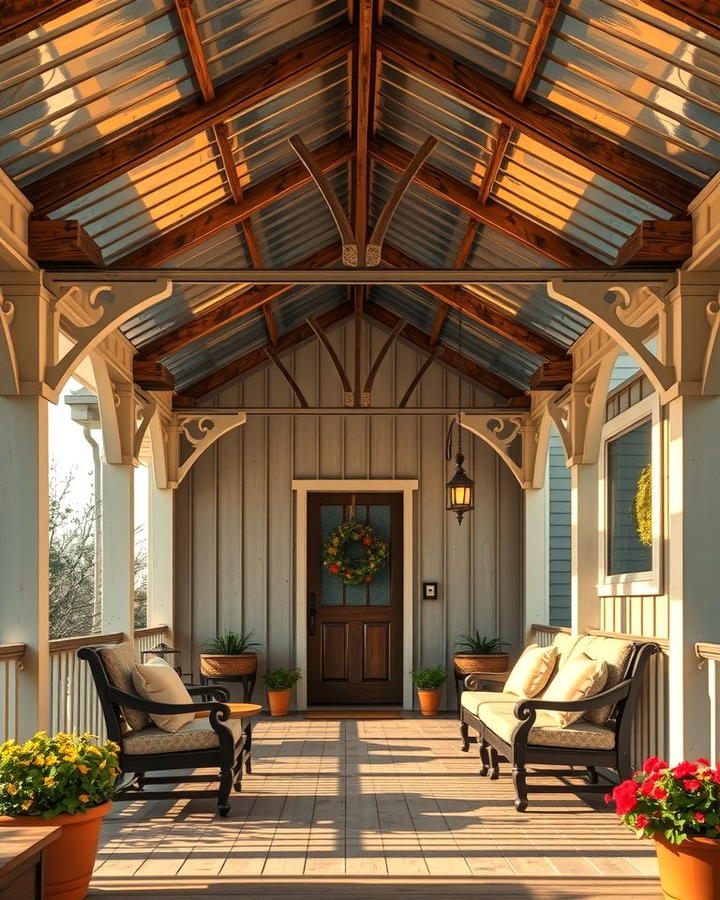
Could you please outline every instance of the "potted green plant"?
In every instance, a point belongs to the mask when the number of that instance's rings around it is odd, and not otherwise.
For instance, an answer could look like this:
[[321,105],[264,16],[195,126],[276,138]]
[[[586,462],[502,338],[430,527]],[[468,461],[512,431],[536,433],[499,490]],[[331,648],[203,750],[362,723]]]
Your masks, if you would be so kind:
[[441,689],[446,680],[446,671],[441,665],[411,672],[413,683],[416,688],[420,710],[423,716],[433,716],[438,713],[441,696]]
[[664,896],[673,900],[716,900],[720,895],[720,766],[712,767],[707,759],[699,758],[694,762],[684,761],[673,767],[656,757],[649,757],[641,769],[617,786],[605,797],[606,803],[614,803],[617,816],[640,838],[652,838],[655,844]]
[[21,745],[11,740],[0,745],[0,826],[20,827],[57,826],[61,828],[61,837],[46,848],[43,861],[44,893],[56,900],[78,900],[86,896],[96,857],[102,821],[111,809],[118,766],[118,745],[109,741],[100,746],[93,743],[92,736],[60,733],[51,738],[44,732],[40,732]]
[[497,638],[482,637],[477,629],[474,634],[461,634],[454,647],[462,649],[454,654],[454,666],[456,674],[463,676],[479,672],[490,673],[506,672],[508,668],[509,656],[504,650],[510,643]]
[[230,676],[253,675],[257,670],[257,654],[252,650],[261,645],[253,640],[254,631],[244,632],[227,631],[208,643],[203,650],[200,657],[200,672],[202,676],[215,679],[221,679]]
[[267,693],[270,711],[272,716],[283,716],[287,715],[293,688],[302,676],[300,668],[277,668],[264,673],[263,678]]

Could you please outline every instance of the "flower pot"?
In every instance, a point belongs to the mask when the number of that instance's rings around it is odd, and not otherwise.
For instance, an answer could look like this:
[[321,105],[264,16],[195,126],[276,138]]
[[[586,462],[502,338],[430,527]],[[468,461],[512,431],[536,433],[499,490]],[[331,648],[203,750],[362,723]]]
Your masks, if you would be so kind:
[[62,827],[61,836],[44,850],[43,871],[44,896],[49,900],[81,900],[86,897],[96,858],[102,821],[111,810],[112,801],[74,814],[62,814],[49,819],[38,816],[0,816],[0,826],[21,827]]
[[437,715],[440,705],[441,693],[440,689],[423,690],[418,688],[417,693],[419,703],[420,711],[423,716],[433,716]]
[[720,840],[705,838],[689,838],[678,845],[670,844],[664,837],[656,835],[654,839],[660,872],[661,886],[665,900],[716,900],[720,895]]
[[278,717],[287,715],[289,708],[292,692],[292,688],[274,690],[268,689],[267,694],[271,716]]
[[488,654],[455,653],[454,657],[454,665],[456,674],[465,676],[476,673],[499,673],[508,671],[509,657],[507,653],[501,652],[500,653]]
[[257,670],[257,653],[250,652],[242,654],[200,654],[200,672],[202,676],[210,678],[219,679],[230,676],[253,675]]

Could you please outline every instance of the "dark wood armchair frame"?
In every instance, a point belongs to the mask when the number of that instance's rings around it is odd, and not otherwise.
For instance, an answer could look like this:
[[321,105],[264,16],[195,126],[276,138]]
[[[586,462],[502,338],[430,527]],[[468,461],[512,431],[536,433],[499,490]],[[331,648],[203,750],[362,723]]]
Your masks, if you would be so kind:
[[[104,647],[83,647],[78,652],[78,657],[89,664],[101,705],[108,737],[120,746],[119,761],[120,774],[117,789],[117,799],[128,800],[140,797],[144,799],[186,799],[216,797],[219,815],[225,818],[231,810],[229,799],[232,788],[241,791],[243,771],[251,772],[252,727],[250,718],[242,720],[240,738],[235,742],[232,732],[222,724],[230,719],[231,710],[224,701],[229,700],[229,690],[220,686],[191,686],[186,689],[193,696],[199,696],[202,701],[190,704],[160,704],[119,690],[110,683],[99,651]],[[218,735],[218,747],[187,751],[129,754],[125,752],[122,706],[150,714],[171,714],[208,712],[210,726]],[[203,783],[220,782],[217,790],[181,790],[144,792],[145,785],[189,783]],[[185,774],[178,771],[197,768],[218,768],[219,775]],[[176,771],[175,775],[147,776],[147,772],[165,772]]]
[[[598,785],[597,767],[602,767],[616,770],[621,780],[629,778],[633,770],[630,750],[631,728],[642,679],[650,657],[658,651],[658,646],[650,642],[635,643],[619,684],[588,699],[569,702],[553,702],[540,699],[522,700],[516,704],[513,711],[518,722],[508,742],[493,732],[482,720],[482,707],[478,717],[461,706],[460,718],[461,748],[466,753],[469,748],[468,731],[471,727],[478,732],[479,753],[481,761],[480,776],[486,776],[489,771],[491,780],[498,779],[500,754],[512,764],[512,776],[516,794],[514,805],[518,812],[524,812],[528,805],[527,765],[579,766],[587,770],[587,785],[545,786],[533,786],[530,790],[537,792],[607,790]],[[599,709],[608,706],[614,707],[606,725],[615,735],[614,748],[609,750],[582,748],[566,748],[528,744],[529,733],[535,722],[538,710],[551,710],[572,712]],[[478,690],[483,678],[481,673],[466,676],[465,685],[467,690]],[[551,774],[564,775],[577,775],[576,771],[569,769]]]

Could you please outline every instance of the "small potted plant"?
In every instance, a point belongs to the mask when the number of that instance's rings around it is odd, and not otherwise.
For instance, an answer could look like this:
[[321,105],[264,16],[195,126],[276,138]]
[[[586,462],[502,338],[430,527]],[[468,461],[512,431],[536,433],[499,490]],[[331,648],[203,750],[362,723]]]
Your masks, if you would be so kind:
[[293,687],[302,677],[300,668],[277,668],[264,673],[263,678],[267,692],[269,708],[272,716],[287,716]]
[[39,732],[32,738],[21,745],[11,740],[0,745],[0,826],[20,827],[57,826],[61,827],[61,837],[45,849],[43,864],[44,893],[56,900],[77,900],[86,896],[96,857],[102,821],[111,809],[115,782],[118,771],[118,744],[108,741],[102,745],[93,744],[93,736],[60,733],[50,738],[45,732]]
[[446,671],[443,667],[437,666],[411,672],[413,683],[417,690],[418,699],[420,710],[423,716],[436,716],[439,710],[441,695],[441,689],[446,680]]
[[476,629],[474,635],[462,634],[454,645],[461,650],[454,654],[454,666],[456,674],[465,676],[479,672],[488,673],[506,672],[508,668],[508,655],[504,650],[509,644],[499,638],[482,637]]
[[202,676],[215,679],[221,679],[230,676],[253,675],[257,670],[257,654],[252,650],[261,645],[253,640],[254,631],[242,632],[226,631],[207,644],[200,656],[200,672]]
[[606,803],[614,803],[617,816],[640,838],[652,838],[655,844],[664,896],[676,900],[715,900],[720,894],[720,766],[712,767],[708,760],[700,758],[694,762],[684,761],[673,767],[654,756],[645,761],[642,769],[616,787],[605,797]]

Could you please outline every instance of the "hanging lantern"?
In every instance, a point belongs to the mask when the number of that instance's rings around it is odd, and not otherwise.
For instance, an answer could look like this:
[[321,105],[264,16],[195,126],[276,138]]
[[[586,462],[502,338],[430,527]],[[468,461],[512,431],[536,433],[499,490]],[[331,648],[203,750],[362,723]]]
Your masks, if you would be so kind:
[[[459,526],[465,513],[474,509],[474,481],[468,476],[463,467],[464,457],[462,450],[462,399],[461,395],[462,383],[460,372],[458,372],[458,412],[456,420],[457,424],[457,453],[455,457],[456,470],[453,476],[446,484],[447,498],[446,510],[455,512]],[[461,312],[458,308],[458,345],[459,355],[462,356],[462,331]],[[447,453],[446,457],[449,461],[452,457],[452,422],[448,434]]]

